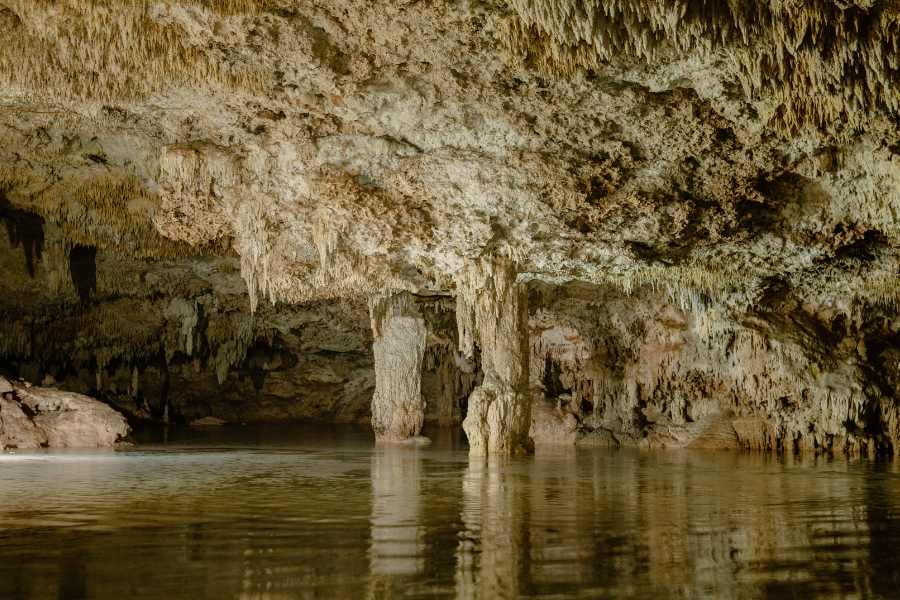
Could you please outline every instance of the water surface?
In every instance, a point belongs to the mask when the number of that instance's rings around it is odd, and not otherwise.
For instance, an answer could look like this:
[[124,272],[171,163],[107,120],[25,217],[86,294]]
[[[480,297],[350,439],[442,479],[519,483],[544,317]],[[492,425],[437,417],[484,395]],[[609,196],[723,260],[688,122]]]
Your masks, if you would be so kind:
[[470,461],[460,437],[448,432],[432,432],[436,443],[426,448],[374,449],[365,430],[323,430],[302,429],[206,431],[124,451],[0,454],[0,598],[556,598],[900,598],[900,473],[892,463],[681,451],[658,453],[601,450],[542,453],[506,462]]

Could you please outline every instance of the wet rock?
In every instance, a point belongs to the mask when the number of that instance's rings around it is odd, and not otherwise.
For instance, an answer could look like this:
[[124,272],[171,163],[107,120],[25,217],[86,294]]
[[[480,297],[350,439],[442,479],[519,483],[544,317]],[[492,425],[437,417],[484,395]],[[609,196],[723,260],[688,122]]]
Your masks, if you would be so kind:
[[103,403],[82,395],[54,389],[13,384],[13,391],[4,395],[0,401],[0,446],[7,448],[31,449],[43,447],[54,448],[91,448],[112,447],[129,433],[130,429],[124,417]]
[[15,400],[7,396],[1,396],[0,401],[0,449],[37,449],[47,445],[47,436],[32,420],[24,411],[22,406]]
[[562,408],[558,403],[549,402],[540,397],[532,403],[532,420],[530,432],[530,436],[536,446],[549,445],[574,445],[578,438],[579,422],[576,416]]

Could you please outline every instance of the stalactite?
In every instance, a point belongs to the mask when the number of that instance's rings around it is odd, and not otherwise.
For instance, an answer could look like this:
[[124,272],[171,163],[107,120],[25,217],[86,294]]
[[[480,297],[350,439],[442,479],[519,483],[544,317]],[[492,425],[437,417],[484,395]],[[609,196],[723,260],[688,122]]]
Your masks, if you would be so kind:
[[213,358],[213,363],[219,384],[223,384],[226,380],[230,369],[238,365],[245,359],[247,352],[254,340],[253,318],[249,315],[242,313],[230,313],[214,320],[207,329],[206,334]]
[[[93,0],[67,0],[61,3],[38,0],[8,0],[5,4],[23,26],[16,28],[16,41],[0,52],[0,79],[6,88],[30,90],[54,99],[116,102],[124,99],[140,99],[172,87],[195,85],[224,89],[259,89],[270,79],[264,72],[219,60],[217,52],[195,45],[176,25],[152,18],[151,4],[145,0],[127,0],[114,6]],[[191,4],[204,7],[214,14],[227,15],[237,12],[256,12],[273,4],[267,0],[195,0]],[[43,25],[36,31],[27,25],[34,23]],[[60,14],[60,18],[50,18],[49,11]]]
[[253,202],[241,204],[237,211],[237,217],[233,225],[235,233],[235,247],[241,258],[241,275],[246,283],[249,296],[251,313],[256,311],[259,297],[268,298],[274,302],[274,298],[271,292],[269,274],[270,251],[267,227],[264,213],[259,203]]
[[45,224],[45,242],[43,263],[47,287],[52,294],[58,296],[68,296],[75,291],[69,272],[69,245],[61,228],[53,222]]
[[137,399],[139,395],[140,391],[140,374],[139,370],[137,366],[131,366],[131,381],[130,385],[129,392],[132,398]]
[[[554,370],[552,390],[564,401],[546,405],[579,418],[567,423],[579,431],[613,431],[621,443],[656,446],[742,447],[746,449],[859,454],[895,449],[897,416],[893,404],[877,386],[863,386],[869,376],[853,357],[835,363],[822,345],[835,343],[812,337],[794,324],[768,325],[772,330],[744,325],[715,303],[686,301],[684,296],[645,289],[628,297],[629,316],[622,315],[622,304],[600,309],[592,303],[579,310],[569,301],[558,300],[565,310],[543,308],[532,315],[531,359],[535,384],[547,378],[547,365]],[[542,407],[534,420],[547,419],[540,432],[544,441],[581,443],[573,431],[551,421],[558,416]],[[861,342],[852,338],[838,345],[858,355]]]
[[192,355],[194,351],[194,345],[195,331],[200,320],[199,308],[196,302],[181,298],[174,298],[168,304],[163,313],[168,322],[174,324],[174,336],[168,334],[163,341],[167,361],[171,361],[176,352],[182,352],[188,356]]
[[820,0],[797,2],[742,0],[711,2],[700,0],[640,0],[632,2],[600,2],[596,0],[510,0],[515,13],[504,38],[513,59],[523,59],[548,72],[569,76],[580,70],[601,70],[614,61],[635,60],[651,63],[666,62],[688,53],[705,57],[718,52],[735,81],[740,83],[748,100],[767,95],[778,105],[774,118],[778,127],[787,132],[816,128],[827,129],[865,127],[866,119],[879,109],[895,115],[900,107],[900,98],[894,85],[899,65],[884,55],[884,48],[896,48],[900,32],[897,8]]

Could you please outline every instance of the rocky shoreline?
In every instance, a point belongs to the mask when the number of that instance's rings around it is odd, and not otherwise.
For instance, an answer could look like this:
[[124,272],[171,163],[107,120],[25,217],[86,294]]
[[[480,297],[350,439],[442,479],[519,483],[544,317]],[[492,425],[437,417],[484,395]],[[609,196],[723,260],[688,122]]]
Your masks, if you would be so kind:
[[111,448],[120,443],[131,432],[125,417],[105,404],[86,396],[51,388],[32,386],[24,382],[12,382],[0,376],[0,450],[30,450],[44,448]]

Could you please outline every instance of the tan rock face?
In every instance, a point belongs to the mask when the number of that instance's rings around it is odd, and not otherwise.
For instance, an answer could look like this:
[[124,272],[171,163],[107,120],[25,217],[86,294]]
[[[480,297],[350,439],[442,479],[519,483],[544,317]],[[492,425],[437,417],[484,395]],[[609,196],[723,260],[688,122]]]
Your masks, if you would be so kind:
[[[0,448],[32,449],[43,448],[95,448],[112,447],[129,433],[130,429],[124,417],[110,407],[85,396],[51,388],[29,387],[22,385],[9,385],[12,390],[0,396]],[[0,384],[8,383],[5,379],[0,378]]]
[[0,449],[12,448],[27,449],[37,449],[47,445],[47,437],[26,414],[18,403],[3,396],[0,400]]
[[[762,302],[757,309],[767,320],[735,321],[715,305],[684,303],[647,290],[642,297],[622,295],[610,290],[573,286],[564,289],[540,285],[532,289],[532,298],[542,307],[530,316],[532,386],[542,392],[535,418],[536,443],[580,443],[590,437],[612,437],[618,444],[654,447],[735,448],[779,451],[831,451],[863,454],[896,448],[897,407],[889,374],[895,370],[890,340],[896,339],[897,322],[876,314],[860,315],[856,322],[830,321],[827,314],[816,313],[814,307],[782,309]],[[887,369],[876,374],[867,365],[877,362]]]

